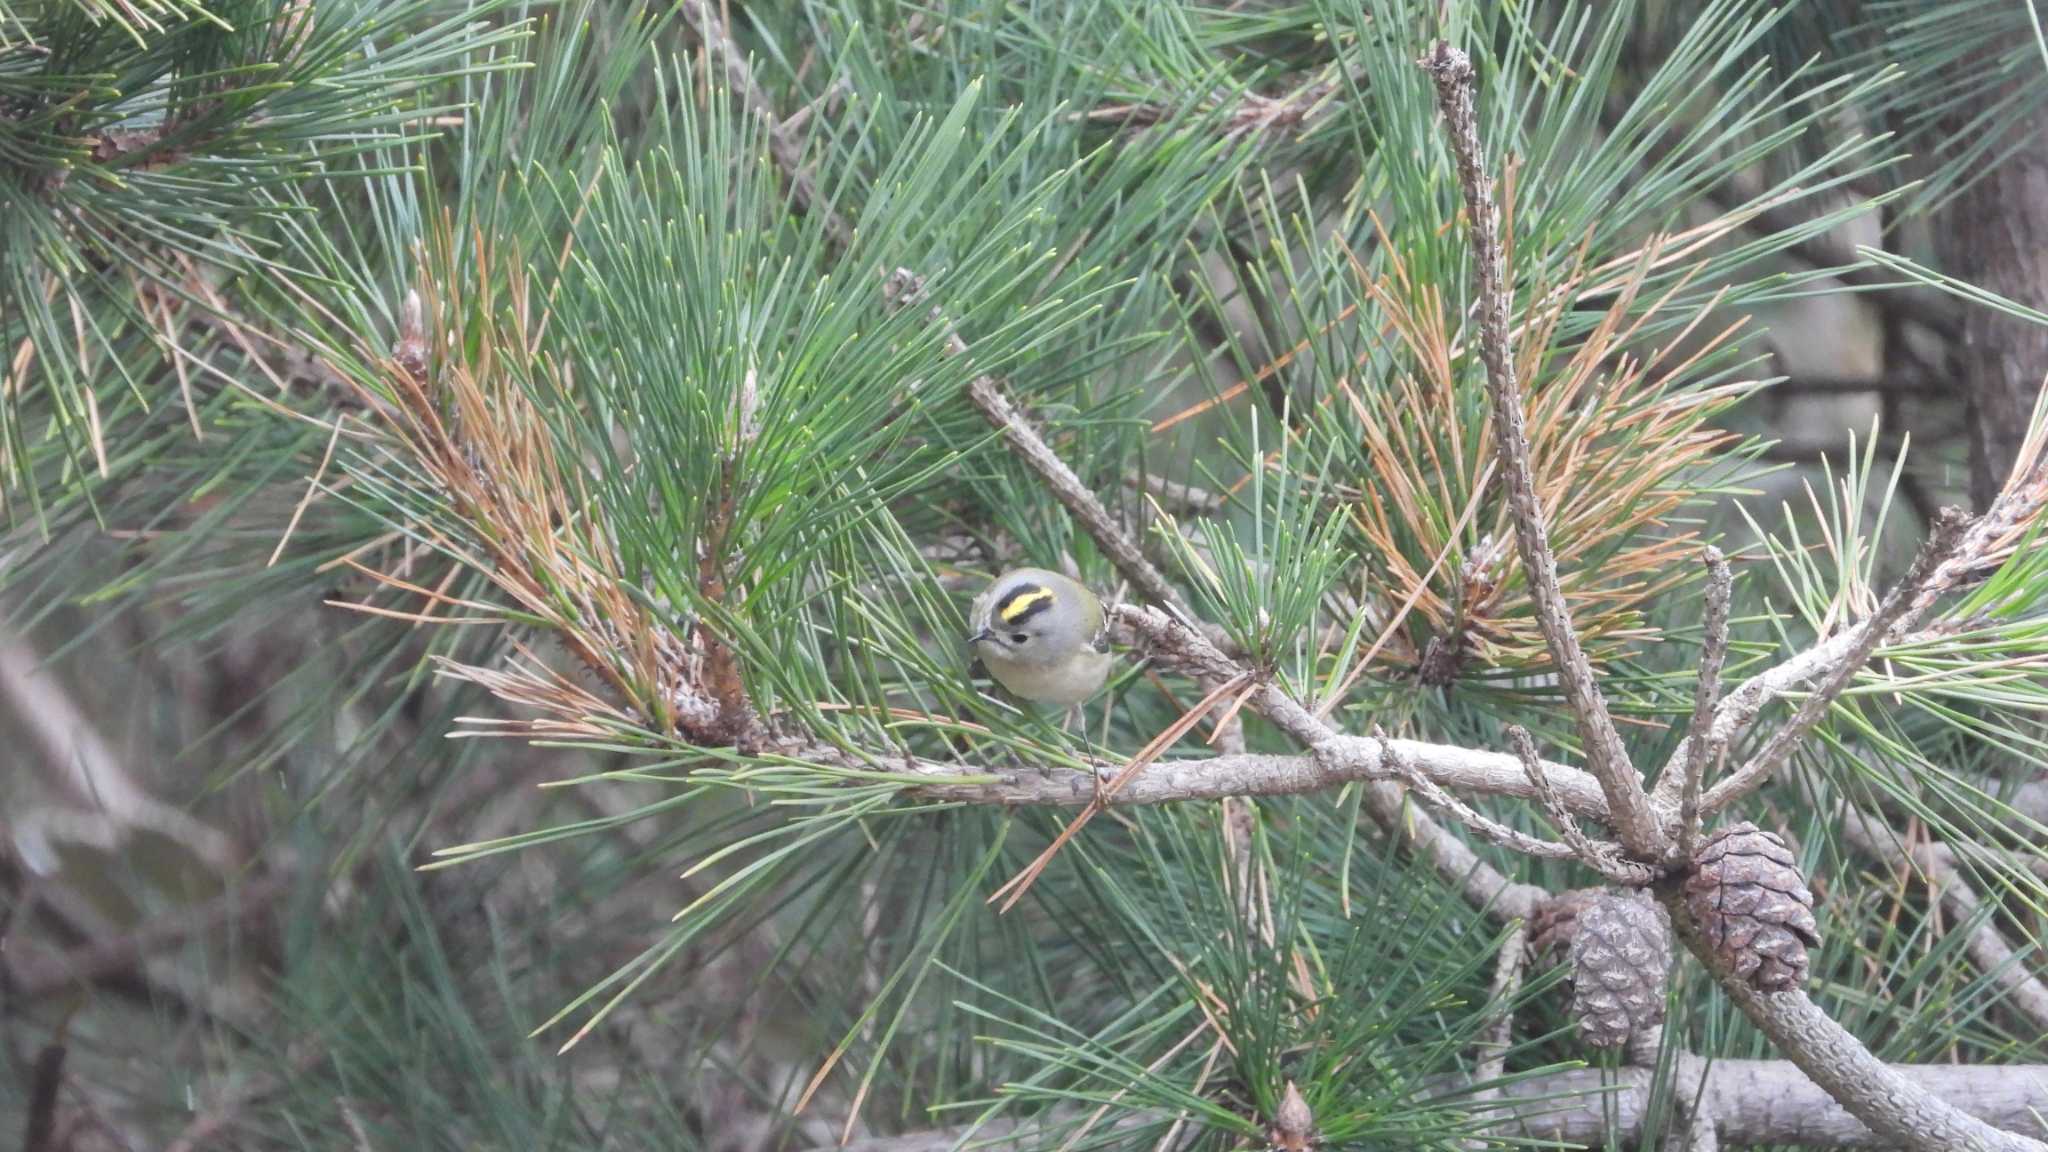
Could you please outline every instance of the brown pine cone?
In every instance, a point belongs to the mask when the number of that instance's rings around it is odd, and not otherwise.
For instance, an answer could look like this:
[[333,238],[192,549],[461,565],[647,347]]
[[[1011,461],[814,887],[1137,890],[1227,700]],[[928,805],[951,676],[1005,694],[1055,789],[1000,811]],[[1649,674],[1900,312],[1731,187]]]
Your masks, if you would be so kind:
[[1821,943],[1812,909],[1813,898],[1796,867],[1793,855],[1781,838],[1744,821],[1718,830],[1701,846],[1684,887],[1688,911],[1706,940],[1739,977],[1762,992],[1794,990],[1804,983],[1808,969],[1807,948]]
[[1665,993],[1672,956],[1668,919],[1662,907],[1634,894],[1600,894],[1578,917],[1578,929],[1570,944],[1571,1011],[1585,1040],[1594,1047],[1610,1048],[1622,1046],[1632,1035],[1655,1027],[1665,1018]]
[[1532,914],[1528,929],[1528,949],[1534,966],[1546,968],[1568,962],[1570,944],[1577,931],[1579,917],[1597,899],[1611,890],[1594,887],[1569,890],[1554,894]]

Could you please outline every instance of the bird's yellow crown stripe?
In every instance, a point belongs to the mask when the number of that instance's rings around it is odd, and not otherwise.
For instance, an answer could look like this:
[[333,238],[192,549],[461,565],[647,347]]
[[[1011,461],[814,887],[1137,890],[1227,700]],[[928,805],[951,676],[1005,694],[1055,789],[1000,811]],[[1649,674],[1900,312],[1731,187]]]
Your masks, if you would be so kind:
[[1004,623],[1014,623],[1032,611],[1036,605],[1052,602],[1053,594],[1050,590],[1034,585],[1027,585],[1010,594],[998,607],[998,615]]

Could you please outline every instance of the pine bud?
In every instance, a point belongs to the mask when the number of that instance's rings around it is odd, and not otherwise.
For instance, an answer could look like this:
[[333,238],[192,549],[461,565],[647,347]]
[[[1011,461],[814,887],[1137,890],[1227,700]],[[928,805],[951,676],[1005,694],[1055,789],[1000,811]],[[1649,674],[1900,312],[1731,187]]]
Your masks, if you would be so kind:
[[1268,1135],[1271,1145],[1285,1152],[1306,1152],[1313,1140],[1314,1122],[1313,1114],[1293,1081],[1289,1081],[1273,1118],[1273,1125]]
[[423,302],[417,290],[409,290],[401,308],[399,338],[393,355],[400,367],[416,383],[425,383],[428,364],[428,349],[426,341]]

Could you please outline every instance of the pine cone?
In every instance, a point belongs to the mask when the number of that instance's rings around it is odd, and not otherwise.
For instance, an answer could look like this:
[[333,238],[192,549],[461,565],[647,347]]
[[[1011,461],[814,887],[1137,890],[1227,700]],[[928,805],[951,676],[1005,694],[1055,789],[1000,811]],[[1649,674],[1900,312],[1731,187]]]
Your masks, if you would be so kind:
[[1707,942],[1740,978],[1762,992],[1786,991],[1802,986],[1808,971],[1807,948],[1821,943],[1812,909],[1813,898],[1796,867],[1792,853],[1780,837],[1744,821],[1717,831],[1702,845],[1684,885],[1688,911]]
[[1569,890],[1554,894],[1533,913],[1528,928],[1528,945],[1534,966],[1546,967],[1568,963],[1570,944],[1577,931],[1579,918],[1596,899],[1609,893],[1609,889],[1594,887]]
[[1660,906],[1635,894],[1600,893],[1580,912],[1569,949],[1572,994],[1571,1012],[1588,1044],[1600,1048],[1619,1047],[1635,1034],[1655,1027],[1664,1018],[1666,985],[1672,958],[1668,918]]

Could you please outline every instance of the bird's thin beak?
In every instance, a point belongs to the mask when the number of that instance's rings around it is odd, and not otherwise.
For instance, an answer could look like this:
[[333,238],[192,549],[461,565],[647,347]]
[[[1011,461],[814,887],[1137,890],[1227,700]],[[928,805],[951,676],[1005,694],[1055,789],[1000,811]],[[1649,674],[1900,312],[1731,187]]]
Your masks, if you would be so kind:
[[992,634],[988,629],[984,628],[970,636],[967,641],[970,646],[992,638]]

